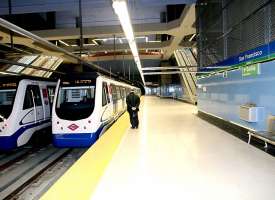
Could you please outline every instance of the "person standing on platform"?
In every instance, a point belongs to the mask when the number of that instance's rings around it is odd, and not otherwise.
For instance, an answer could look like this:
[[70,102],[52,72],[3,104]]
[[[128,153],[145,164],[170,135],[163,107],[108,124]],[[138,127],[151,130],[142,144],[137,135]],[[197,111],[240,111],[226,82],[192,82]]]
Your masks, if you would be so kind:
[[138,95],[135,94],[134,89],[132,89],[130,93],[127,96],[126,100],[127,106],[127,110],[130,116],[130,122],[132,126],[131,128],[134,129],[134,128],[138,128],[139,123],[138,116],[139,107],[140,103],[140,99]]

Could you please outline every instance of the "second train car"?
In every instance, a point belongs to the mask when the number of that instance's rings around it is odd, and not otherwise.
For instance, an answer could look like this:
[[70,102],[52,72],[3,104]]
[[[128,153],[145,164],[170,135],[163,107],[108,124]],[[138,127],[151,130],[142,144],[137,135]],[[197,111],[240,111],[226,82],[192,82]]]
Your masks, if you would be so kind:
[[51,109],[54,91],[56,86],[56,82],[53,82],[46,79],[23,76],[18,77],[14,76],[10,77],[1,77],[0,80],[0,149],[5,151],[14,149],[27,143],[32,139],[42,140],[43,134],[40,134],[51,126]]
[[59,80],[57,85],[52,114],[52,124],[53,142],[56,147],[90,147],[104,132],[126,109],[126,97],[130,90],[134,88],[139,95],[140,93],[140,89],[124,83],[116,81],[96,73],[89,73],[81,76]]

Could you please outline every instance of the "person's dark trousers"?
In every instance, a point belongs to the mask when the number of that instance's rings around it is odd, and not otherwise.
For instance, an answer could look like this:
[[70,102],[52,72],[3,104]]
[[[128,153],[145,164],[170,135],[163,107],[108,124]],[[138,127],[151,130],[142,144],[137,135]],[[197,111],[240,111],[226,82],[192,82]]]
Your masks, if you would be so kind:
[[135,128],[138,128],[139,122],[138,116],[138,112],[136,111],[134,111],[132,115],[133,124]]
[[138,117],[138,113],[137,112],[129,111],[128,112],[130,117],[130,121],[132,128],[138,128],[139,122]]

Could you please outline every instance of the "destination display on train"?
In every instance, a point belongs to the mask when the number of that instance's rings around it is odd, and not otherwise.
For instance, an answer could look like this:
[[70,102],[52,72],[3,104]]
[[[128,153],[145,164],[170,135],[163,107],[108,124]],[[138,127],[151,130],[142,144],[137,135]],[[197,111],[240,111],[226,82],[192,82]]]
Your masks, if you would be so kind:
[[17,83],[13,82],[9,82],[1,83],[0,81],[0,89],[11,88],[16,88],[17,87]]
[[88,80],[79,79],[77,80],[72,80],[66,81],[62,81],[62,85],[88,85],[95,84],[95,80],[91,80],[87,79]]

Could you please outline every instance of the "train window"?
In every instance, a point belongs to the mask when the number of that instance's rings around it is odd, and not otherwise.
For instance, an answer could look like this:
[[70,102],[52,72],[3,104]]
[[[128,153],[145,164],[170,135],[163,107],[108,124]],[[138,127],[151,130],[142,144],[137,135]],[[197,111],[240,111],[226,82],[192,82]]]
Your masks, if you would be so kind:
[[40,90],[39,86],[35,85],[33,85],[32,88],[34,100],[36,106],[42,106],[42,103]]
[[70,120],[78,120],[83,119],[89,117],[92,113],[94,109],[95,97],[95,86],[88,85],[86,86],[61,86],[59,89],[56,106],[56,112],[59,117],[63,119]]
[[53,104],[55,92],[55,87],[48,86],[47,88],[48,96],[50,104],[51,106]]
[[113,85],[111,85],[111,88],[112,98],[114,102],[117,100],[117,93],[116,95],[117,91],[116,93],[116,87]]
[[103,85],[103,87],[105,90],[107,101],[107,103],[110,103],[111,101],[109,95],[107,83],[104,82]]
[[48,86],[47,89],[48,97],[50,108],[50,113],[52,113],[52,108],[54,99],[55,91],[55,87],[53,86]]
[[119,86],[116,86],[117,95],[117,99],[120,100],[121,99],[121,95]]
[[108,96],[106,89],[106,83],[103,83],[102,92],[102,106],[108,105],[107,104],[107,94]]
[[124,88],[122,87],[120,87],[120,91],[122,99],[125,97],[124,90],[123,92]]
[[26,91],[24,99],[23,110],[31,108],[34,106],[33,103],[32,92],[31,87],[32,89],[31,85],[28,85],[26,89]]
[[[16,89],[0,89],[0,115],[6,118],[9,116],[12,111],[13,106],[14,102],[14,100],[16,93]],[[1,123],[1,119],[0,117],[0,121]]]
[[108,90],[108,87],[106,83],[105,88],[106,92],[107,102],[110,103],[110,101],[111,103],[110,98]]
[[102,95],[102,106],[103,106],[107,105],[106,92],[105,88],[103,88]]

